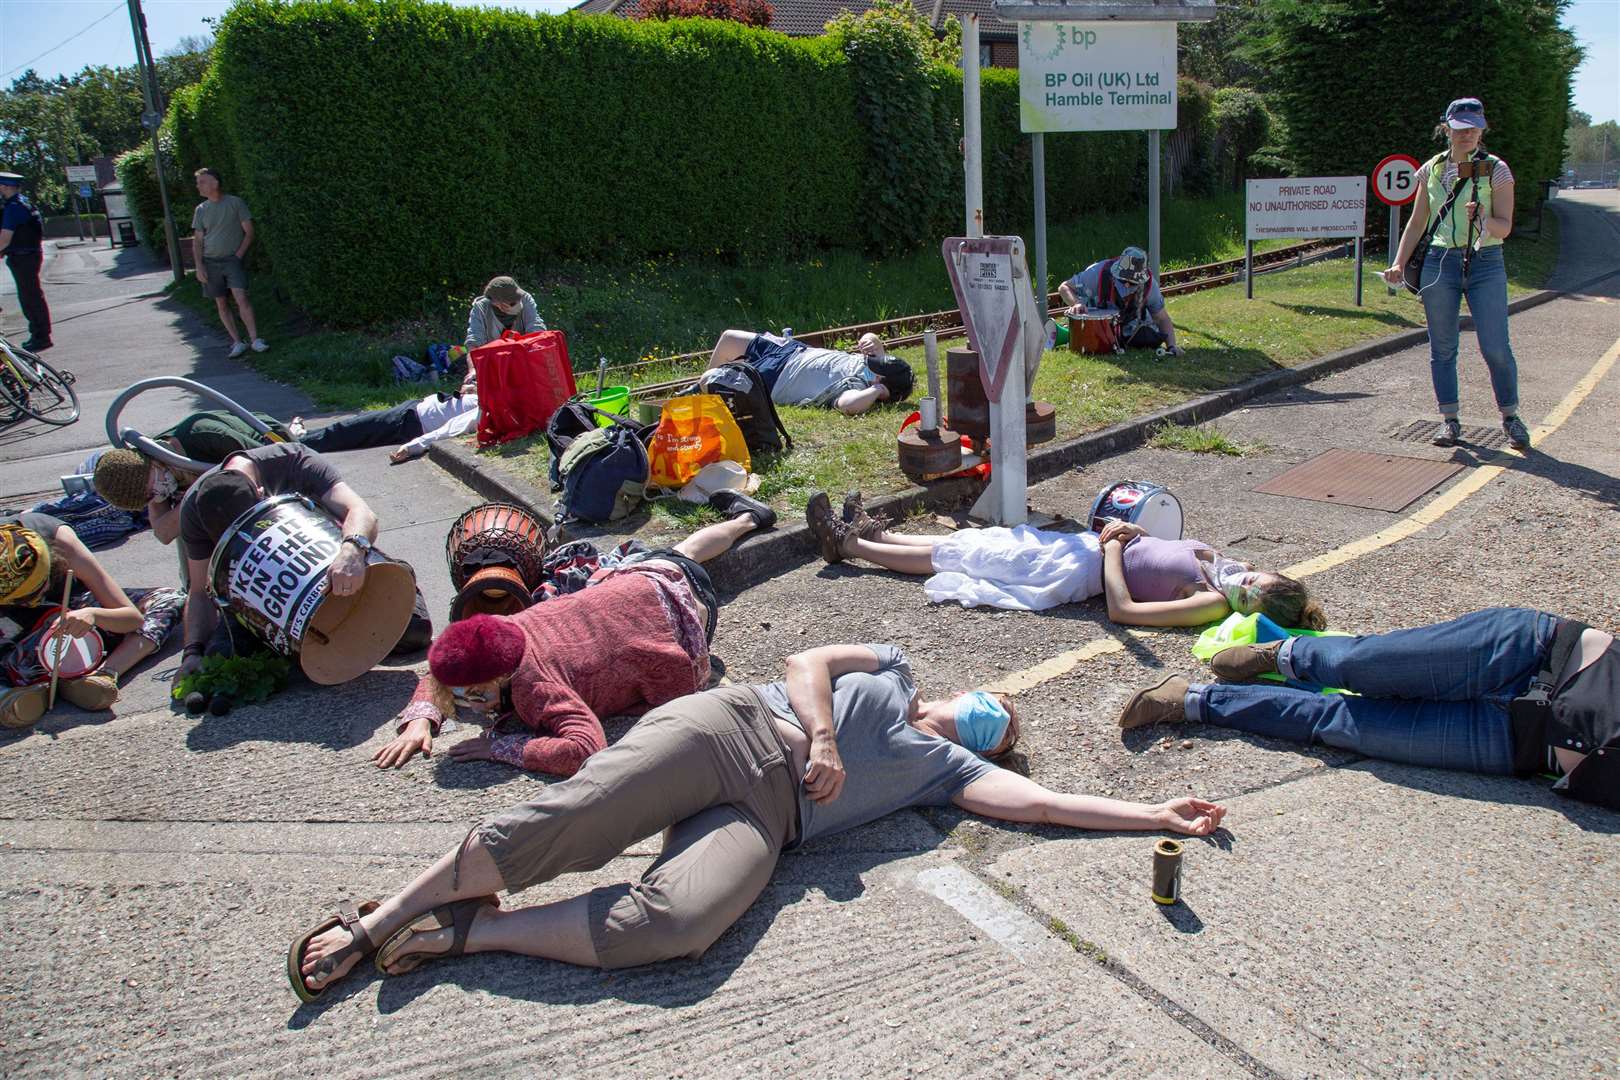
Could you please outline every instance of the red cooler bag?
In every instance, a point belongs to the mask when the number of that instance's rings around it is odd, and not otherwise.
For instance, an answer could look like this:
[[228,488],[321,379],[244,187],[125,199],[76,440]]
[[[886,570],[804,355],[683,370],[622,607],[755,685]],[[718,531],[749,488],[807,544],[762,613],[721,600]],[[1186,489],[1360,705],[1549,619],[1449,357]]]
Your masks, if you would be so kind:
[[554,412],[577,392],[563,332],[541,331],[519,335],[507,329],[499,339],[472,350],[469,356],[476,374],[480,410],[476,441],[482,447],[513,440],[545,429]]

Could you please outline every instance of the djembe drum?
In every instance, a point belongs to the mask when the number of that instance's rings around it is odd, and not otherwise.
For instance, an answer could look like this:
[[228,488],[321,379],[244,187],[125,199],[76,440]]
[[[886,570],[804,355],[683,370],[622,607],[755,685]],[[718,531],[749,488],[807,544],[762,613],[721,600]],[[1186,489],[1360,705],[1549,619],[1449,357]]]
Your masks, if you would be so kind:
[[452,525],[446,539],[446,557],[452,584],[457,591],[449,613],[451,622],[476,614],[511,615],[528,608],[543,574],[544,530],[537,520],[523,508],[508,503],[492,502],[476,506],[463,513]]

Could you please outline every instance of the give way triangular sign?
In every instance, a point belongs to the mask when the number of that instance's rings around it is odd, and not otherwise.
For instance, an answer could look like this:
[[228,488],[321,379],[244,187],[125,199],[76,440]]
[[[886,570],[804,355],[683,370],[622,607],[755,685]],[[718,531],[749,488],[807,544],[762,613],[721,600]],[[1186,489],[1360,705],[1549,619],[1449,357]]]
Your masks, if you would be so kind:
[[982,380],[989,400],[999,401],[1010,363],[1024,363],[1024,357],[1018,351],[1020,316],[1017,289],[1028,288],[1021,241],[1016,237],[993,236],[976,238],[954,237],[944,240],[942,250],[971,345],[979,357]]

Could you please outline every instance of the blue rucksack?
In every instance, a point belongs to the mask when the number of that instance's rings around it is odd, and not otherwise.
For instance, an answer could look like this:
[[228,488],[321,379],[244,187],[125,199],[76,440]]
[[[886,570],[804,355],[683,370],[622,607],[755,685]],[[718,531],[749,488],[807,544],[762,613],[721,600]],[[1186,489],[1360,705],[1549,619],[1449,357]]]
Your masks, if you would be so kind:
[[611,426],[595,428],[572,438],[557,463],[562,487],[559,520],[575,519],[598,524],[626,517],[638,507],[643,498],[650,471],[649,456],[640,434],[634,425],[616,423]]

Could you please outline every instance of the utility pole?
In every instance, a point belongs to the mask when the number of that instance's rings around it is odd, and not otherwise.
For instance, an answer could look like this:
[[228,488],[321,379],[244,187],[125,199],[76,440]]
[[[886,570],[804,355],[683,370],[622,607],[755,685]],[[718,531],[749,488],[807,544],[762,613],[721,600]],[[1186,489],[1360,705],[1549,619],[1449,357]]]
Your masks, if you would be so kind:
[[142,116],[142,124],[151,134],[154,156],[154,166],[163,212],[166,242],[174,280],[178,283],[183,280],[176,228],[167,191],[165,159],[159,140],[159,128],[163,118],[161,96],[149,43],[145,18],[140,6],[140,0],[128,0],[138,66],[141,74],[141,81],[145,110]]

